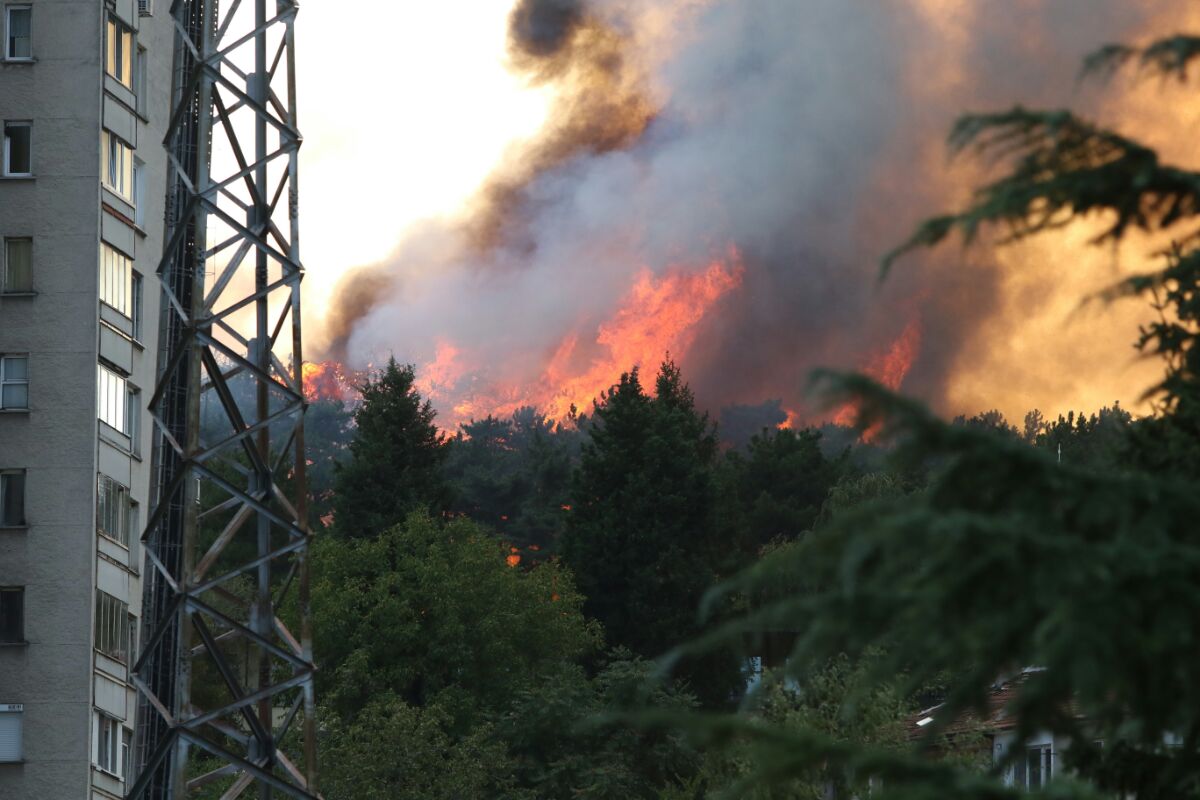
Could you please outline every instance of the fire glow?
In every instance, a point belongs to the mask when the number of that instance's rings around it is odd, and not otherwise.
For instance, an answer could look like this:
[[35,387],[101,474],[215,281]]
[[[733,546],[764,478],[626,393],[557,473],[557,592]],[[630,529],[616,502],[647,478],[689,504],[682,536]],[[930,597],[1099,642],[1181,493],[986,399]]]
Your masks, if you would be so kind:
[[[890,390],[898,391],[911,367],[920,347],[921,335],[921,327],[919,321],[914,319],[905,328],[898,338],[884,351],[876,354],[863,367],[861,372]],[[842,407],[833,418],[836,425],[851,426],[856,422],[859,410],[857,404],[849,403]],[[870,440],[870,431],[864,437]]]
[[[567,333],[548,357],[537,379],[525,386],[489,381],[470,353],[448,341],[439,341],[433,358],[416,366],[416,388],[435,404],[441,426],[453,430],[459,423],[489,415],[506,416],[522,406],[532,406],[557,422],[566,420],[574,411],[589,412],[593,400],[619,381],[621,374],[635,367],[654,370],[664,358],[685,359],[702,323],[718,301],[741,286],[744,267],[736,250],[696,272],[676,267],[656,276],[648,269],[640,270],[616,311],[587,335],[587,328],[582,325]],[[304,365],[305,391],[310,400],[335,400],[350,404],[358,399],[354,387],[367,373],[353,371],[334,361]]]
[[590,331],[583,324],[568,332],[549,355],[537,378],[524,386],[487,379],[468,353],[448,342],[438,343],[433,360],[418,366],[418,388],[427,394],[439,410],[441,423],[451,428],[464,421],[489,415],[507,416],[520,407],[531,406],[560,423],[576,412],[589,412],[592,402],[620,379],[621,374],[636,366],[654,370],[665,357],[684,359],[704,319],[721,298],[740,287],[744,270],[739,255],[733,250],[726,259],[715,261],[699,272],[676,267],[657,277],[647,268],[639,272],[614,314]]

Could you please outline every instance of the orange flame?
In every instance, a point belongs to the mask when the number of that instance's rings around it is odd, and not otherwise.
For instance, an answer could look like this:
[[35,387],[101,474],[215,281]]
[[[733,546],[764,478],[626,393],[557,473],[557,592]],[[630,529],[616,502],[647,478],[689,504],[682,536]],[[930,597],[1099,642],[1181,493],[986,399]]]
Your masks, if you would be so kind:
[[428,396],[451,391],[466,372],[466,367],[461,360],[461,350],[447,341],[440,341],[436,344],[434,360],[425,364],[416,376],[415,385],[424,394]]
[[548,414],[555,419],[566,418],[572,406],[585,410],[594,398],[618,381],[621,374],[634,366],[654,366],[669,353],[678,358],[685,355],[694,340],[700,321],[721,297],[741,285],[743,268],[736,251],[730,257],[733,266],[727,268],[723,262],[713,262],[704,271],[697,273],[674,271],[656,279],[647,269],[641,272],[615,315],[599,327],[595,343],[606,352],[595,358],[579,373],[571,369],[579,338],[574,333],[565,338],[547,366],[542,380],[543,388],[553,393],[542,401]]
[[586,336],[578,329],[567,334],[549,357],[539,376],[527,385],[495,383],[483,389],[473,380],[462,385],[473,369],[470,356],[450,342],[438,342],[434,358],[418,369],[418,388],[439,406],[441,422],[450,426],[488,414],[507,415],[522,406],[533,406],[559,422],[569,417],[572,407],[586,412],[593,400],[619,380],[621,374],[635,366],[652,367],[668,355],[682,359],[691,347],[701,321],[720,298],[741,285],[744,270],[737,252],[731,250],[727,261],[715,261],[699,272],[676,268],[656,277],[648,268],[639,272],[616,312],[596,328],[594,338]]
[[[647,268],[638,273],[615,313],[596,327],[592,338],[577,329],[565,335],[535,379],[524,384],[485,381],[476,373],[478,359],[450,341],[437,341],[433,358],[417,368],[415,387],[439,409],[439,425],[452,430],[461,422],[491,414],[504,417],[522,406],[532,406],[558,422],[569,418],[572,407],[587,412],[592,401],[617,382],[622,373],[634,367],[655,368],[668,354],[678,360],[686,356],[699,330],[699,325],[718,300],[741,285],[744,269],[738,252],[732,249],[727,259],[712,262],[700,272],[677,268],[657,276]],[[305,393],[310,400],[329,399],[352,402],[359,396],[353,385],[365,375],[331,361],[303,365]]]
[[798,411],[789,409],[784,409],[787,416],[785,420],[777,425],[778,430],[798,430],[802,428],[803,424],[801,416]]
[[333,361],[316,363],[306,361],[302,366],[302,378],[304,394],[309,401],[330,400],[346,402],[353,394],[352,380],[348,380],[343,364]]
[[[862,369],[863,373],[893,391],[898,390],[911,367],[919,348],[921,339],[921,326],[919,320],[913,320],[905,328],[899,337],[884,351],[873,356]],[[848,426],[855,424],[858,412],[858,404],[850,403],[841,408],[835,417],[834,422],[839,425]],[[870,440],[870,430],[864,435],[864,439]]]

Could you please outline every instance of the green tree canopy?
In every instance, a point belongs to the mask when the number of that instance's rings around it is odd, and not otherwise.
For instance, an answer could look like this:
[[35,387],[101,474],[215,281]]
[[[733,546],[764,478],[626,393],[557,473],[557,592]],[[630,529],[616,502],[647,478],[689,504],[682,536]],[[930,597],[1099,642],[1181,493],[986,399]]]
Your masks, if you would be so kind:
[[454,495],[452,509],[488,526],[508,541],[521,547],[523,559],[537,561],[554,553],[565,524],[570,498],[571,473],[578,454],[581,436],[577,428],[554,423],[534,408],[517,409],[508,419],[489,417],[462,424],[457,435],[449,441],[445,473]]
[[441,471],[445,456],[444,437],[433,423],[436,414],[428,400],[423,401],[414,384],[415,375],[412,365],[401,366],[392,357],[382,371],[359,387],[362,397],[361,405],[354,412],[355,432],[349,447],[350,458],[336,466],[335,493],[335,522],[337,534],[349,538],[372,536],[401,521],[411,510],[423,508],[439,513],[447,507],[449,496]]
[[679,732],[647,731],[628,725],[597,722],[633,708],[651,707],[667,713],[681,713],[695,708],[696,699],[675,685],[650,680],[656,667],[620,648],[608,656],[590,680],[579,666],[567,665],[539,685],[527,685],[515,693],[511,707],[497,722],[497,734],[507,742],[518,785],[533,790],[537,797],[558,800],[658,797],[663,788],[675,785],[695,772],[699,755]]
[[314,549],[314,626],[317,633],[316,651],[320,659],[321,697],[345,719],[389,691],[411,706],[424,707],[436,703],[467,726],[480,712],[501,710],[519,688],[535,685],[545,672],[591,653],[600,643],[600,631],[581,614],[583,600],[566,571],[551,563],[527,571],[508,568],[500,544],[469,521],[456,519],[443,527],[421,511],[372,540],[348,541],[326,538]]
[[722,560],[725,574],[752,563],[767,543],[794,539],[812,527],[830,490],[845,467],[844,458],[832,461],[825,458],[820,445],[822,436],[818,430],[765,429],[751,437],[745,453],[734,450],[726,453],[718,472],[720,496],[720,523],[724,534],[721,539],[727,549]]
[[332,800],[443,800],[447,798],[516,797],[503,741],[496,739],[490,727],[483,724],[459,739],[451,735],[452,719],[438,707],[421,709],[409,705],[396,695],[386,692],[373,699],[353,717],[345,722],[335,717],[323,719],[321,788],[324,796]]
[[[563,556],[577,577],[587,613],[602,623],[610,642],[649,657],[656,657],[697,631],[696,607],[700,598],[714,581],[714,553],[717,548],[714,500],[714,469],[719,449],[713,424],[695,409],[694,398],[675,365],[668,360],[658,372],[653,396],[643,391],[638,370],[630,371],[597,403],[575,480],[573,506],[563,544]],[[738,684],[737,666],[723,658],[723,665],[715,663],[687,672],[698,694],[710,701],[727,698]]]

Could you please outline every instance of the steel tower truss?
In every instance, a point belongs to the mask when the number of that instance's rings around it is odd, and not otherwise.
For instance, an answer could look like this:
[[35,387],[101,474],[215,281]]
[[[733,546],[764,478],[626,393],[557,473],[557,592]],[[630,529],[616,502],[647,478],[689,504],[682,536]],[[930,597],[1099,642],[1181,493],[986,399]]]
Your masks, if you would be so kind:
[[140,694],[136,749],[137,775],[127,798],[245,797],[316,798],[315,724],[307,565],[308,542],[303,417],[297,158],[301,139],[296,125],[295,0],[173,0],[170,11],[175,27],[173,105],[167,133],[168,169],[165,249],[158,271],[163,289],[158,382],[149,403],[156,428],[153,505],[142,540],[145,554],[142,646],[133,677]]

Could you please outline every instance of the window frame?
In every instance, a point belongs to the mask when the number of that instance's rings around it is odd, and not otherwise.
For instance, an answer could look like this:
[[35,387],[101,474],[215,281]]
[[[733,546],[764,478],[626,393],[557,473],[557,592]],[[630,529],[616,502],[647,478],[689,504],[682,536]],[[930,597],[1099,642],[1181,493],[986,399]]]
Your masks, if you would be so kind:
[[[33,294],[32,264],[33,236],[11,236],[3,238],[3,249],[0,253],[0,294],[9,295]],[[28,272],[29,277],[28,286],[24,288],[11,288],[9,279],[11,258],[9,249],[13,244],[24,243],[28,244],[28,259],[29,263]]]
[[97,588],[96,592],[95,629],[93,643],[94,649],[106,657],[125,665],[130,665],[130,654],[127,650],[129,643],[127,632],[128,603]]
[[[29,394],[29,387],[31,382],[29,376],[29,357],[27,353],[0,353],[0,411],[30,411]],[[25,404],[21,406],[6,406],[4,399],[4,389],[10,386],[25,386]],[[7,373],[12,370],[8,362],[22,359],[25,363],[24,379],[10,378]]]
[[[96,526],[97,534],[117,543],[128,549],[130,536],[131,508],[132,504],[130,488],[103,473],[97,473]],[[111,521],[116,530],[108,529]]]
[[[28,520],[26,512],[27,469],[0,469],[0,529],[20,529],[28,527]],[[4,497],[8,494],[5,490],[8,483],[15,476],[20,479],[19,495],[20,499],[20,513],[16,521],[12,522],[5,521]]]
[[138,442],[140,435],[140,417],[141,389],[126,379],[126,399],[125,418],[126,428],[122,431],[130,440],[129,452],[134,455],[140,455],[140,448]]
[[148,98],[148,49],[140,44],[135,47],[134,62],[134,83],[133,90],[135,94],[135,112],[144,118],[147,116]]
[[[32,5],[28,3],[13,3],[4,7],[4,43],[3,60],[7,62],[32,62],[34,58],[32,48]],[[12,16],[14,11],[27,11],[29,15],[29,55],[19,56],[13,53]]]
[[[105,32],[104,63],[104,73],[132,91],[134,90],[133,66],[137,47],[133,29],[110,12],[106,21]],[[123,75],[114,70],[121,71]]]
[[[128,428],[129,422],[126,418],[128,403],[129,380],[127,376],[103,363],[98,363],[97,396],[97,419],[112,429],[125,436],[129,436]],[[106,409],[112,412],[106,416]],[[118,414],[115,418],[111,414]]]
[[[1043,742],[1035,744],[1026,744],[1024,748],[1024,758],[1021,766],[1019,786],[1028,789],[1038,789],[1047,785],[1054,776],[1054,748],[1052,742]],[[1034,777],[1030,767],[1033,762],[1032,758],[1035,753],[1037,754],[1037,782],[1033,783]]]
[[[1,166],[3,177],[10,178],[24,178],[33,177],[32,131],[33,121],[25,119],[5,120],[3,128],[3,162]],[[17,128],[25,128],[28,132],[28,171],[20,172],[12,170],[11,138],[9,131]]]
[[121,780],[123,726],[121,721],[101,711],[96,711],[96,743],[93,755],[93,765],[99,770]]
[[0,703],[0,718],[11,715],[16,718],[17,740],[17,752],[15,757],[10,759],[0,758],[0,764],[11,763],[21,763],[24,761],[23,738],[23,716],[24,710],[22,704],[10,704]]
[[131,310],[132,314],[130,318],[132,323],[131,330],[133,339],[138,342],[143,341],[143,309],[145,280],[143,274],[131,267]]
[[132,286],[134,270],[134,259],[106,241],[101,241],[99,262],[99,298],[101,302],[132,321]]
[[[3,638],[3,626],[0,626],[0,645],[20,645],[27,644],[25,637],[25,586],[0,586],[0,614],[6,608],[6,602],[13,602],[11,598],[15,596],[17,609],[15,613],[17,617],[15,638]],[[11,599],[4,600],[6,595]]]
[[101,178],[102,186],[132,205],[134,201],[133,187],[134,181],[133,168],[135,148],[115,133],[102,127],[102,151]]

